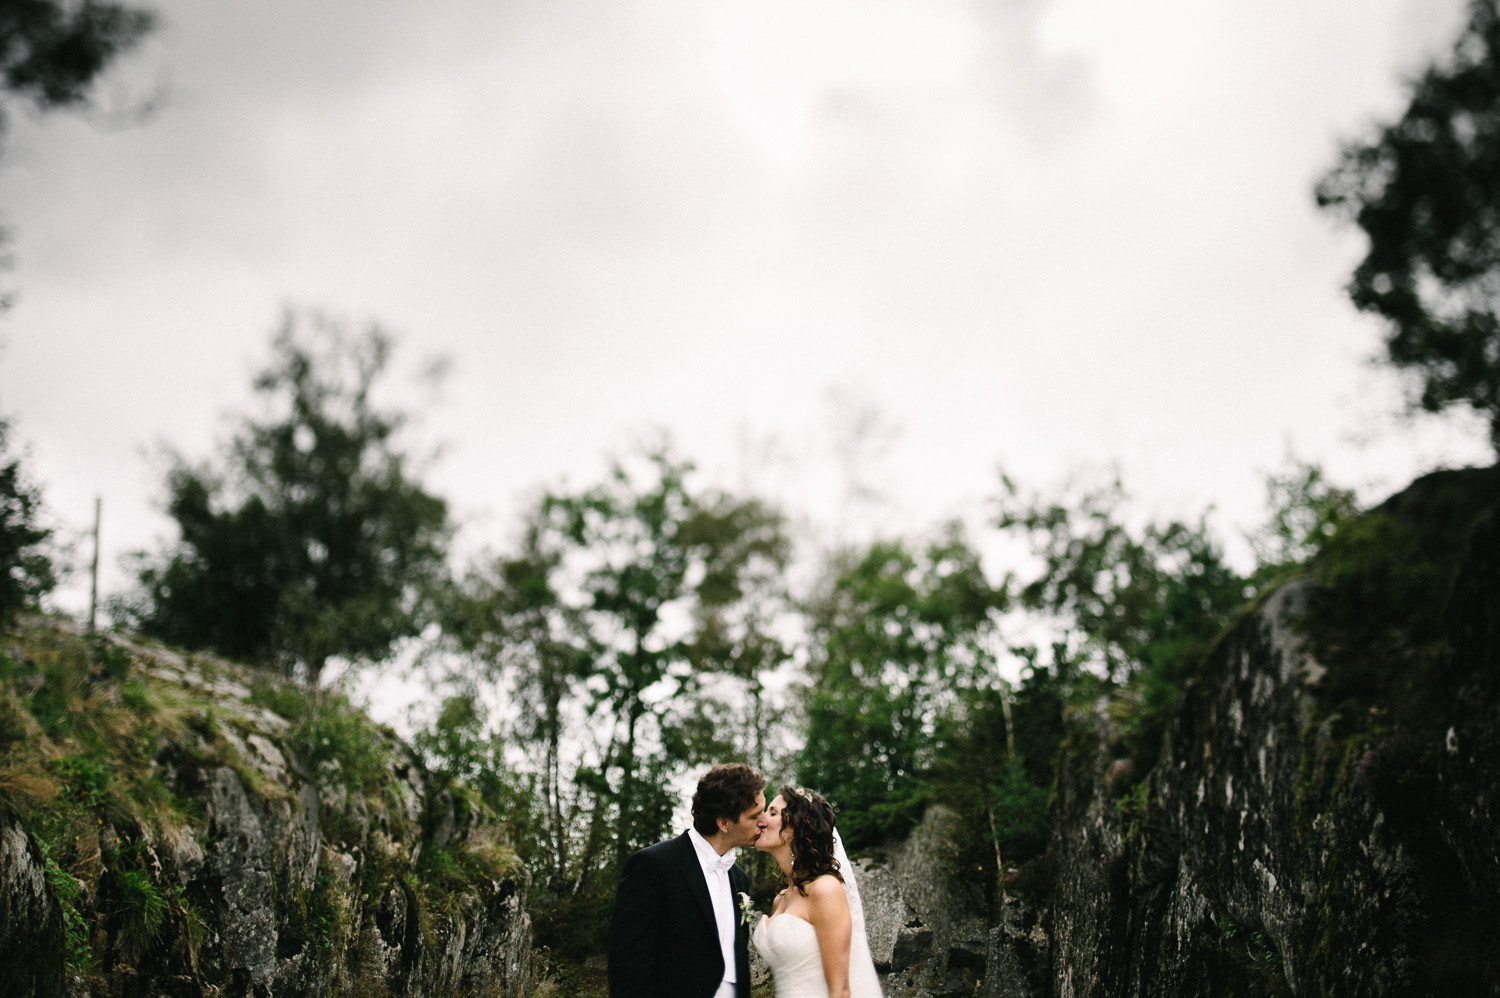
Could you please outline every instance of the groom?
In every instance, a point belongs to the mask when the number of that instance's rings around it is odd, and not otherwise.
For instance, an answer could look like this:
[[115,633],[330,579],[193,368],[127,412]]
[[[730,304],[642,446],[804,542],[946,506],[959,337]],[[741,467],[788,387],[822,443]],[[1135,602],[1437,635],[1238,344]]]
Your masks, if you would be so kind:
[[734,848],[754,843],[765,804],[763,776],[747,765],[731,764],[712,767],[699,781],[692,802],[693,826],[678,837],[636,852],[627,861],[616,893],[608,955],[610,998],[749,998],[748,929],[738,909],[737,894],[748,889],[748,876],[734,864]]

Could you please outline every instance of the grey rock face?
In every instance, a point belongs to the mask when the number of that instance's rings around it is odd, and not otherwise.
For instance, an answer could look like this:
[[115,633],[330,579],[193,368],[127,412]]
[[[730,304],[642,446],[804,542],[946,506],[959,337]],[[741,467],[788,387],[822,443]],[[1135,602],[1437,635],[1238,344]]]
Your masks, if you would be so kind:
[[[486,998],[523,995],[533,976],[531,924],[523,906],[530,880],[472,820],[454,821],[453,795],[434,789],[413,751],[384,729],[360,729],[390,765],[378,774],[352,779],[331,760],[310,766],[285,720],[245,700],[251,680],[230,663],[215,663],[200,677],[197,662],[155,648],[130,646],[134,667],[213,702],[148,760],[179,802],[190,802],[189,827],[118,829],[100,820],[100,848],[118,853],[126,839],[169,906],[156,942],[133,954],[117,945],[110,874],[100,870],[78,882],[76,906],[94,958],[83,975],[64,980],[64,916],[48,883],[40,851],[21,826],[0,815],[0,998],[132,998],[218,995],[222,998],[345,998],[458,995]],[[515,870],[496,879],[451,875],[434,891],[417,864],[426,850],[437,847],[426,830],[431,813],[445,847],[469,869]]]
[[223,969],[243,970],[252,984],[265,985],[275,971],[277,935],[271,835],[277,825],[268,820],[264,825],[247,797],[237,774],[229,767],[220,767],[210,773],[208,793],[209,831],[208,870],[217,884],[214,913],[217,926],[218,962]]
[[[1065,997],[1237,994],[1346,995],[1500,995],[1500,952],[1493,927],[1500,923],[1500,852],[1494,849],[1500,757],[1500,527],[1493,512],[1462,540],[1452,590],[1439,589],[1447,610],[1421,648],[1375,646],[1360,660],[1319,661],[1310,635],[1324,632],[1327,592],[1308,578],[1289,583],[1223,637],[1173,712],[1159,758],[1128,809],[1120,807],[1114,727],[1102,709],[1075,730],[1056,787],[1052,852],[1058,874],[1046,926],[1053,993]],[[1400,638],[1402,623],[1355,616],[1352,624]],[[1375,671],[1390,688],[1348,685],[1361,667]],[[1024,943],[991,954],[992,974],[1008,955],[1025,956]],[[1412,687],[1402,669],[1424,668],[1424,684]],[[1431,698],[1414,709],[1397,698]],[[1437,480],[1424,489],[1450,488],[1455,480]],[[1325,685],[1336,679],[1345,684],[1334,697]]]
[[[915,914],[905,901],[897,881],[884,862],[865,857],[851,859],[856,871],[872,955],[879,970],[887,971],[891,968],[899,937],[909,921],[915,918]],[[920,953],[917,958],[925,957],[928,953]]]
[[0,816],[0,993],[10,998],[49,998],[63,993],[62,915],[47,886],[42,857],[36,844],[21,827]]
[[935,805],[907,838],[872,857],[854,858],[872,956],[883,977],[887,998],[921,998],[950,993],[972,994],[983,974],[988,948],[989,929],[954,864],[958,815],[949,809]]

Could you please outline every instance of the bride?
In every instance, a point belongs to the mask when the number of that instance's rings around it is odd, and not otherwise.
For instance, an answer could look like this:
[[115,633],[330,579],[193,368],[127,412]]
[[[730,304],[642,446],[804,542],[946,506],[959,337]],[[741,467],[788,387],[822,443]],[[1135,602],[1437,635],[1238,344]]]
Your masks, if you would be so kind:
[[755,847],[775,858],[789,885],[775,899],[772,913],[755,925],[751,940],[774,974],[776,998],[883,998],[870,950],[855,875],[835,828],[833,808],[818,793],[785,785],[764,811]]

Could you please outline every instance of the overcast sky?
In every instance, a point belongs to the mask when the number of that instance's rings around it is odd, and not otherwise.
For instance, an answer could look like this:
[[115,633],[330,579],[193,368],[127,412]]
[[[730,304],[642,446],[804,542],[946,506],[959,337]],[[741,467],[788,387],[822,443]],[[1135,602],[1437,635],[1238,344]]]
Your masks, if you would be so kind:
[[[722,482],[751,482],[827,521],[838,516],[840,421],[863,409],[881,412],[889,447],[864,473],[891,501],[864,514],[884,529],[917,529],[950,514],[977,516],[1002,464],[1024,482],[1046,486],[1081,464],[1117,463],[1150,510],[1181,515],[1215,505],[1225,528],[1255,520],[1264,476],[1291,449],[1376,498],[1430,466],[1490,460],[1472,421],[1397,422],[1397,382],[1368,364],[1379,330],[1351,309],[1340,290],[1362,240],[1316,211],[1309,191],[1341,140],[1403,107],[1401,78],[1444,49],[1460,24],[1459,0],[1110,0],[639,2],[368,0],[358,5],[272,0],[250,3],[159,2],[161,29],[109,82],[99,114],[13,120],[0,169],[0,213],[13,232],[15,306],[0,319],[0,399],[59,519],[81,531],[104,497],[104,589],[123,585],[119,556],[171,533],[160,511],[163,443],[202,458],[240,412],[284,306],[312,307],[397,332],[399,401],[425,410],[420,439],[447,448],[427,480],[456,506],[468,547],[503,544],[521,501],[541,483],[591,483],[606,456],[658,426]],[[453,367],[435,400],[414,382],[425,361],[443,355]],[[128,128],[128,110],[155,99],[155,114]],[[86,605],[86,583],[59,596],[69,610]]]

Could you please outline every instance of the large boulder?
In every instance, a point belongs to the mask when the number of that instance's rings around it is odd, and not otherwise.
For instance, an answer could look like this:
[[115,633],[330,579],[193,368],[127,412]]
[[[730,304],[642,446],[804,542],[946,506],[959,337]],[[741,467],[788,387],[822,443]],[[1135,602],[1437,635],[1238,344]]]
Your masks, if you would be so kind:
[[869,855],[854,858],[872,954],[889,998],[925,998],[952,993],[972,994],[983,976],[989,947],[989,928],[983,916],[984,902],[956,867],[959,815],[944,806],[931,807],[907,838]]

